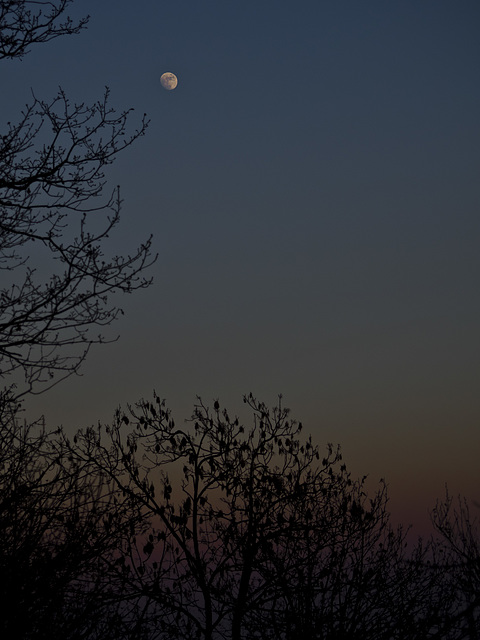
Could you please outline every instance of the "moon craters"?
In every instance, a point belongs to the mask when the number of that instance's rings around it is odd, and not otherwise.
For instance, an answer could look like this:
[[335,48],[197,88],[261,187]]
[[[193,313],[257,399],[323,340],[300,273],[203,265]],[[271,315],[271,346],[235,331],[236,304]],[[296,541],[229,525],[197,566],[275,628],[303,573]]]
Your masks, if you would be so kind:
[[166,72],[161,76],[160,81],[163,88],[170,91],[176,88],[178,83],[178,79],[177,79],[176,75],[170,72]]

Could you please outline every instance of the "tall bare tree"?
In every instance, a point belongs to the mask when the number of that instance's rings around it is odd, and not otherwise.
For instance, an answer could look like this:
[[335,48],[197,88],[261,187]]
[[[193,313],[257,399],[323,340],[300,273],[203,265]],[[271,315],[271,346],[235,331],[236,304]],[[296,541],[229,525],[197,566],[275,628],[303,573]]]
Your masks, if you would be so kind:
[[195,637],[207,640],[255,638],[266,640],[369,638],[408,640],[445,637],[447,613],[454,609],[449,581],[444,582],[443,569],[429,544],[407,549],[405,531],[390,527],[385,484],[368,497],[364,480],[353,481],[337,450],[330,446],[324,457],[280,403],[272,411],[251,396],[244,398],[254,417],[248,428],[216,403],[211,410],[200,401],[187,428],[176,426],[170,414],[157,396],[153,402],[143,401],[125,413],[118,411],[114,422],[102,436],[102,428],[83,431],[72,454],[112,479],[122,495],[127,495],[136,504],[150,530],[132,535],[125,558],[131,579],[124,591],[142,595],[150,601],[151,624],[163,638]]
[[[129,293],[150,283],[142,274],[152,261],[150,238],[128,255],[105,256],[104,249],[106,239],[119,222],[121,201],[118,187],[105,194],[105,170],[118,154],[144,133],[148,123],[144,115],[136,129],[128,131],[129,111],[117,113],[110,107],[108,89],[99,101],[91,105],[72,103],[60,89],[58,95],[47,102],[34,95],[15,124],[8,123],[6,131],[0,138],[0,268],[3,272],[0,293],[0,377],[21,384],[17,395],[43,390],[79,369],[92,343],[103,341],[102,328],[111,323],[121,311],[111,296],[117,292]],[[31,45],[79,32],[85,25],[87,18],[76,23],[64,15],[70,0],[38,2],[8,0],[0,2],[0,58],[23,57]]]
[[166,638],[193,637],[206,638],[244,638],[246,613],[257,608],[268,597],[269,581],[257,570],[264,546],[274,544],[300,526],[297,513],[301,495],[318,490],[320,486],[332,491],[343,482],[342,472],[333,472],[339,456],[331,449],[317,470],[314,464],[320,455],[309,439],[303,444],[297,439],[302,426],[289,420],[287,411],[280,405],[271,411],[251,397],[245,399],[253,411],[253,426],[246,428],[216,403],[212,411],[201,403],[196,406],[191,425],[185,429],[176,427],[165,405],[156,397],[153,402],[142,402],[127,415],[119,411],[106,439],[97,430],[91,429],[80,435],[72,455],[80,456],[81,464],[97,465],[99,473],[106,473],[116,482],[120,492],[135,501],[151,528],[145,539],[135,534],[126,560],[132,575],[131,589],[148,597],[157,613],[155,622]]

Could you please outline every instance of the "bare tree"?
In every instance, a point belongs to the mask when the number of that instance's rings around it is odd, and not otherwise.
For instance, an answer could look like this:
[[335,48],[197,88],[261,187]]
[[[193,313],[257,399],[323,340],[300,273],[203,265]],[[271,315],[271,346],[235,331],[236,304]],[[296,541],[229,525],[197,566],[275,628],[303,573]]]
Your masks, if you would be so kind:
[[[146,595],[152,604],[153,623],[165,638],[191,637],[206,638],[243,638],[246,613],[260,606],[270,587],[257,568],[263,546],[273,544],[298,526],[297,518],[298,496],[316,486],[332,487],[342,482],[341,476],[333,472],[339,454],[331,449],[317,470],[314,465],[320,454],[307,438],[304,445],[297,439],[302,426],[288,419],[288,412],[280,404],[272,412],[251,397],[245,399],[253,411],[253,426],[246,428],[215,403],[212,412],[200,402],[195,409],[191,428],[177,428],[164,404],[156,397],[154,402],[142,402],[127,415],[118,411],[114,424],[108,427],[109,439],[102,438],[99,431],[90,429],[78,436],[78,443],[72,454],[80,457],[81,463],[96,464],[100,473],[106,473],[117,483],[120,493],[130,496],[151,526],[150,533],[143,538],[137,534],[131,540],[126,561],[131,569],[131,592]],[[129,434],[123,434],[127,424],[134,428]]]
[[105,440],[101,427],[80,433],[71,454],[116,482],[119,492],[136,504],[148,528],[131,534],[125,559],[130,579],[123,592],[145,596],[150,602],[151,627],[163,638],[256,638],[264,640],[355,639],[412,640],[447,637],[445,621],[452,610],[451,591],[438,557],[426,543],[407,550],[405,530],[390,527],[385,483],[370,498],[365,489],[365,478],[353,481],[337,450],[329,445],[325,457],[301,432],[301,425],[291,420],[280,402],[272,411],[249,395],[245,400],[253,414],[253,424],[247,428],[216,403],[212,410],[199,401],[188,428],[178,428],[164,404],[156,395],[153,402],[143,401],[125,413],[119,410]]
[[88,16],[76,22],[67,16],[61,21],[68,6],[73,0],[48,0],[43,1],[27,0],[1,0],[0,5],[0,58],[21,58],[29,51],[29,47],[34,44],[46,42],[60,36],[78,33],[88,23]]
[[[105,341],[100,331],[121,313],[111,297],[117,292],[129,293],[150,283],[142,274],[153,261],[150,238],[129,255],[105,256],[104,249],[107,238],[119,222],[121,202],[118,187],[105,195],[105,170],[117,155],[145,132],[147,122],[144,115],[135,131],[127,131],[129,111],[117,113],[108,105],[109,91],[94,105],[73,104],[61,89],[53,100],[45,101],[34,96],[16,124],[8,123],[7,131],[0,139],[0,268],[3,272],[0,294],[0,376],[4,378],[23,372],[23,384],[17,395],[44,390],[79,369],[92,343]],[[74,24],[68,17],[61,21],[69,0],[53,2],[0,2],[0,49],[5,57],[21,57],[31,44],[47,41],[61,35],[76,33],[85,25],[86,19]]]
[[353,481],[347,475],[347,482],[325,497],[320,490],[298,510],[298,527],[273,547],[265,547],[258,571],[268,578],[271,584],[270,599],[265,601],[261,609],[247,613],[249,635],[267,640],[335,639],[421,640],[438,637],[447,638],[444,611],[451,611],[451,591],[445,581],[443,567],[431,561],[433,549],[430,542],[407,543],[407,530],[391,527],[387,504],[388,500],[386,486],[383,482],[372,496],[367,495],[364,478]]
[[[2,605],[0,636],[5,637],[93,640],[107,637],[122,640],[145,640],[145,601],[139,596],[126,599],[117,588],[128,575],[121,560],[132,529],[142,532],[143,522],[134,503],[119,494],[115,484],[71,455],[67,437],[60,431],[50,432],[40,423],[27,425],[20,422],[21,395],[44,390],[78,369],[92,343],[104,341],[100,331],[121,313],[111,296],[117,292],[127,293],[150,284],[142,275],[152,261],[150,238],[129,255],[104,256],[106,240],[119,222],[121,200],[118,187],[105,193],[105,170],[118,154],[146,131],[145,115],[134,130],[128,126],[130,111],[116,113],[109,105],[109,90],[93,105],[72,103],[61,89],[49,102],[34,95],[16,123],[8,123],[0,142],[0,375],[6,386],[0,393],[0,598]],[[82,31],[88,18],[75,22],[65,14],[71,0],[30,1],[8,0],[0,2],[0,59],[22,58],[33,45]],[[115,586],[106,579],[105,568],[117,566]]]
[[117,588],[122,582],[112,585],[106,577],[105,568],[118,565],[124,539],[131,529],[142,530],[138,512],[128,499],[122,499],[112,485],[98,474],[91,474],[88,465],[81,465],[69,455],[65,437],[60,431],[48,433],[41,424],[22,426],[17,415],[15,404],[7,400],[0,403],[0,599],[3,605],[0,620],[0,633],[4,638],[43,639],[71,638],[75,640],[110,638],[130,640],[144,638],[144,606],[139,598],[127,600]]
[[[144,598],[149,603],[148,616],[152,637],[217,639],[306,640],[370,639],[389,640],[459,640],[473,636],[465,635],[467,608],[459,609],[458,585],[453,575],[451,554],[434,540],[407,543],[407,530],[390,526],[386,485],[382,482],[372,496],[366,490],[365,478],[353,481],[337,449],[329,446],[324,457],[280,403],[272,411],[251,396],[244,398],[254,417],[248,428],[215,403],[212,410],[200,401],[186,427],[177,427],[164,402],[155,395],[153,402],[142,401],[125,412],[118,410],[112,425],[80,432],[71,447],[71,456],[108,477],[139,511],[143,527],[130,531],[121,566],[109,566],[111,584],[121,584],[124,595]],[[474,537],[468,543],[471,576],[476,568]],[[469,607],[479,599],[470,585]]]
[[448,617],[451,637],[460,640],[466,639],[475,640],[480,639],[480,525],[478,514],[473,513],[466,499],[459,497],[456,503],[447,491],[444,500],[438,502],[432,513],[432,519],[434,526],[440,537],[436,542],[438,554],[442,556],[442,562],[453,592],[453,610]]

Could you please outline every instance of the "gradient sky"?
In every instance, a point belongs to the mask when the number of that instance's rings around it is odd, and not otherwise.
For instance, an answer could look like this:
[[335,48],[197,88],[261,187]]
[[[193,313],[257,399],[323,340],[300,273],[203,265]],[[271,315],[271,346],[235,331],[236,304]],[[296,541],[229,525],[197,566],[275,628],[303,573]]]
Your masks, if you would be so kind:
[[[69,429],[109,419],[117,405],[150,396],[153,388],[173,407],[177,422],[189,415],[197,393],[209,402],[218,397],[232,412],[242,412],[242,394],[250,392],[272,405],[278,393],[319,443],[340,443],[353,474],[388,479],[394,518],[425,528],[428,510],[448,485],[451,492],[480,500],[480,401],[480,215],[480,3],[472,1],[414,0],[193,1],[77,0],[71,13],[92,15],[85,33],[37,47],[23,62],[3,62],[2,120],[14,119],[33,89],[40,98],[51,98],[60,84],[74,101],[94,101],[108,84],[115,107],[135,107],[134,119],[146,111],[152,121],[146,136],[121,156],[108,175],[111,185],[122,184],[123,221],[112,241],[113,249],[124,252],[153,232],[159,258],[152,271],[155,281],[150,289],[123,300],[126,315],[111,332],[122,334],[119,342],[94,350],[82,374],[29,403],[28,411],[43,412],[50,424],[62,423]],[[180,81],[176,91],[166,92],[158,81],[164,71],[174,72]]]

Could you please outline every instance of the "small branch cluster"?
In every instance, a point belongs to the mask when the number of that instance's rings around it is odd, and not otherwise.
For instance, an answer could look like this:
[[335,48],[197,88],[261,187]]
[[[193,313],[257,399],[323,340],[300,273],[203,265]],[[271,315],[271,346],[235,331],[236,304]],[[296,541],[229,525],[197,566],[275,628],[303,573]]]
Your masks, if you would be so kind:
[[0,58],[22,58],[34,44],[47,42],[60,36],[76,34],[84,28],[88,21],[88,17],[75,22],[68,16],[63,21],[59,21],[72,0],[51,0],[47,1],[31,0],[1,0],[0,5]]

